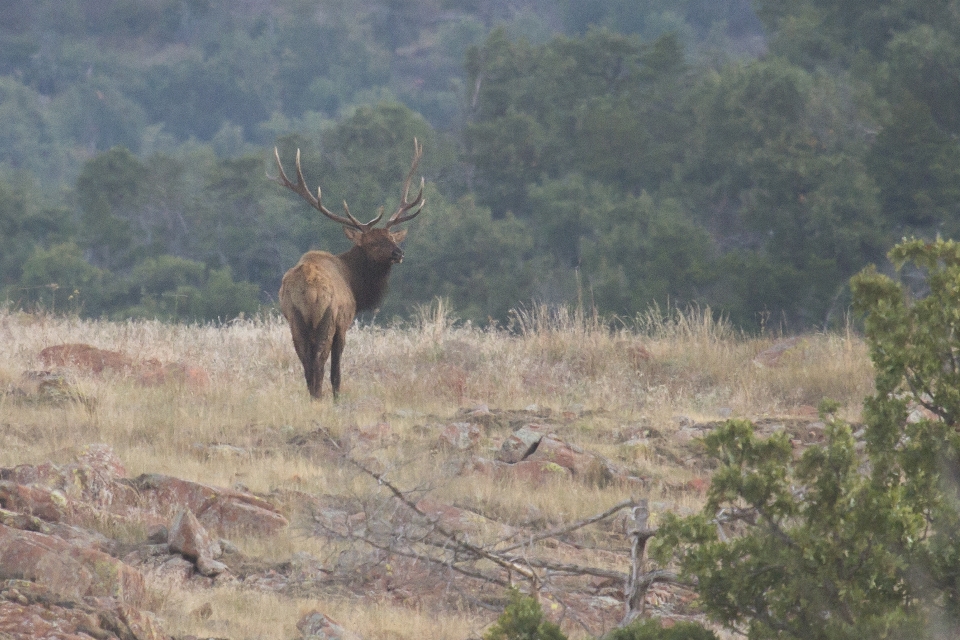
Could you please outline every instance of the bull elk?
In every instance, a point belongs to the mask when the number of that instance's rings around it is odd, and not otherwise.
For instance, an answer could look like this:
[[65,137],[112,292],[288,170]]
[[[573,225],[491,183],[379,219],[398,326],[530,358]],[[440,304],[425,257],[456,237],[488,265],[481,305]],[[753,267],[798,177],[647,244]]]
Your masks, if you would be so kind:
[[330,377],[334,399],[339,396],[341,381],[341,357],[345,344],[346,333],[357,312],[376,308],[385,294],[392,265],[402,262],[404,254],[399,244],[406,236],[407,230],[391,231],[391,227],[410,220],[419,214],[425,203],[423,196],[424,181],[421,177],[420,189],[414,200],[408,200],[410,185],[422,155],[422,146],[414,138],[414,153],[410,169],[403,184],[401,203],[382,229],[374,226],[383,218],[384,208],[380,208],[377,216],[367,223],[361,223],[350,213],[347,203],[343,203],[345,216],[334,214],[321,203],[321,191],[318,186],[315,197],[308,188],[301,169],[299,148],[296,157],[297,180],[294,184],[286,176],[276,147],[275,158],[280,175],[273,180],[298,194],[323,215],[340,224],[353,245],[347,252],[337,255],[322,251],[308,251],[283,277],[279,294],[280,310],[289,324],[295,350],[302,364],[309,393],[315,400],[320,398],[326,361],[329,356],[331,363]]

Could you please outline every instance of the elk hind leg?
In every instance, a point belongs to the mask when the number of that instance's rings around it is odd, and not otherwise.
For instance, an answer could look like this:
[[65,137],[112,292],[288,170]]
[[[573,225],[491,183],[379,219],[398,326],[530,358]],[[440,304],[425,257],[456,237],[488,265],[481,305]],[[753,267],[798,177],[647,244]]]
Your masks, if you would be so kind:
[[305,379],[308,389],[313,389],[313,384],[315,353],[315,343],[311,336],[312,332],[300,311],[294,311],[288,319],[295,350],[302,365]]
[[[307,382],[312,397],[318,400],[321,396],[325,365],[327,360],[330,356],[334,337],[334,327],[332,319],[333,313],[328,309],[322,317],[320,322],[314,330],[311,339],[313,347],[312,358],[312,378]],[[335,387],[334,397],[338,391]]]
[[338,330],[334,333],[331,354],[331,382],[335,400],[339,395],[341,382],[341,357],[345,344],[345,332]]

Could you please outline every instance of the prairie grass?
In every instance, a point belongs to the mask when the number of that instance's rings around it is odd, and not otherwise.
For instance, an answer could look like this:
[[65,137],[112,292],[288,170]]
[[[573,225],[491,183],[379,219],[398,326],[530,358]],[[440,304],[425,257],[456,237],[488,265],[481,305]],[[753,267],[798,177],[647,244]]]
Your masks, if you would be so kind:
[[[110,322],[0,310],[0,466],[69,461],[80,446],[97,442],[111,444],[130,474],[163,473],[220,486],[240,485],[259,493],[297,492],[365,499],[384,491],[356,469],[312,460],[291,443],[318,431],[339,442],[372,425],[388,425],[368,457],[400,485],[504,522],[554,525],[593,515],[630,495],[630,488],[550,481],[532,491],[522,483],[477,476],[449,476],[452,455],[437,449],[438,428],[458,419],[458,411],[482,406],[506,410],[532,409],[555,416],[560,437],[652,479],[647,496],[654,510],[696,508],[701,497],[683,490],[684,483],[703,472],[672,439],[684,424],[740,417],[815,416],[815,405],[827,396],[840,402],[845,419],[858,420],[862,399],[872,391],[873,373],[865,345],[855,331],[807,334],[785,342],[781,335],[745,336],[706,309],[653,310],[630,321],[611,321],[582,311],[535,306],[517,311],[509,328],[483,328],[462,322],[441,302],[420,310],[409,323],[386,326],[363,324],[351,328],[343,362],[344,389],[340,403],[329,400],[310,401],[285,322],[272,313],[219,325],[174,325],[151,321]],[[379,598],[305,600],[225,586],[196,592],[155,584],[156,608],[169,633],[240,638],[296,637],[295,622],[308,610],[317,608],[367,638],[475,638],[489,620],[464,611],[438,612],[400,606]],[[106,372],[99,376],[68,368],[61,372],[82,401],[25,401],[21,394],[7,392],[23,384],[25,374],[44,368],[37,355],[44,347],[77,342],[124,353],[136,361],[184,362],[204,368],[210,382],[197,386],[176,382],[144,387],[131,372]],[[302,551],[323,559],[339,552],[293,528],[272,541],[240,541],[246,553],[277,562]],[[491,427],[478,454],[490,457],[508,427]],[[193,615],[209,601],[212,614]],[[774,349],[774,360],[757,357]]]
[[200,637],[259,638],[269,639],[301,637],[295,625],[305,614],[315,610],[323,612],[343,627],[363,638],[387,640],[398,640],[408,638],[429,638],[439,640],[458,640],[479,636],[486,622],[466,611],[451,611],[445,614],[413,610],[373,599],[341,600],[292,598],[227,588],[217,588],[200,591],[165,591],[155,586],[155,591],[162,593],[156,605],[161,622],[166,632],[177,637],[189,635]]

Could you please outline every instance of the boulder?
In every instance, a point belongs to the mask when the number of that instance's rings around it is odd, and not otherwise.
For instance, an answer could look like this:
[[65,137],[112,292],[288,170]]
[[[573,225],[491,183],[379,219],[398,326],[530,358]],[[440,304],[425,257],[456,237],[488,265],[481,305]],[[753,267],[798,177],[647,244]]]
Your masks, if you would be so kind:
[[425,498],[416,503],[417,508],[429,518],[437,523],[448,531],[457,531],[468,535],[475,539],[481,539],[492,536],[501,538],[513,535],[515,529],[505,524],[488,518],[476,512],[460,508],[428,498]]
[[133,367],[133,360],[121,352],[100,349],[87,344],[78,344],[74,343],[51,346],[40,351],[39,356],[45,367],[72,367],[84,371],[100,374],[106,370],[119,371],[130,371]]
[[154,358],[138,362],[123,352],[100,349],[87,344],[74,344],[55,345],[41,350],[38,357],[46,367],[70,367],[86,373],[103,374],[105,371],[135,375],[137,382],[143,386],[153,387],[172,383],[195,389],[206,389],[210,381],[208,372],[202,367],[182,361],[164,363]]
[[47,522],[57,523],[69,520],[72,512],[70,501],[59,491],[42,487],[19,484],[9,481],[0,481],[0,507],[9,511],[36,517]]
[[0,638],[43,638],[53,640],[79,640],[93,637],[105,639],[120,638],[124,640],[171,640],[160,629],[149,614],[109,597],[89,597],[81,601],[65,601],[59,593],[50,591],[45,585],[20,580],[0,580]]
[[439,437],[439,442],[442,447],[454,450],[464,451],[476,448],[479,444],[482,436],[482,431],[479,425],[469,422],[456,422],[446,425],[441,431]]
[[515,477],[535,486],[558,479],[572,479],[572,472],[568,469],[553,462],[542,460],[523,460],[515,464],[507,466],[505,465],[498,468],[498,477]]
[[534,452],[540,441],[550,430],[549,426],[537,424],[527,424],[516,431],[506,438],[495,456],[497,460],[511,464],[519,462]]
[[182,508],[189,509],[205,527],[223,535],[227,533],[272,534],[287,526],[288,521],[271,503],[248,492],[211,486],[158,474],[146,474],[132,480],[126,479],[126,471],[122,463],[107,445],[91,445],[83,448],[74,463],[58,466],[47,463],[35,466],[25,465],[0,470],[0,508],[23,514],[35,516],[47,522],[85,525],[94,520],[115,519],[140,522],[149,526],[167,523]]
[[93,407],[96,401],[86,396],[60,372],[52,371],[24,371],[18,384],[9,386],[0,393],[10,396],[19,402],[62,404],[72,401],[78,401]]
[[627,475],[624,471],[617,469],[605,458],[596,454],[583,451],[578,447],[564,442],[553,437],[547,436],[542,439],[534,452],[526,458],[524,462],[550,462],[569,470],[575,478],[583,482],[594,486],[605,487],[618,480],[627,481]]
[[76,601],[89,596],[114,598],[119,602],[135,606],[142,602],[145,592],[143,576],[137,570],[98,550],[73,544],[61,538],[37,532],[20,530],[0,525],[0,580],[27,580],[41,585],[64,599]]
[[289,522],[274,505],[248,494],[231,492],[216,497],[206,503],[198,515],[199,521],[206,527],[216,531],[222,535],[239,533],[250,535],[272,535],[288,526]]
[[74,461],[65,465],[55,465],[49,462],[38,465],[20,465],[16,467],[0,469],[0,479],[31,488],[58,492],[65,504],[72,500],[81,501],[91,507],[102,508],[108,507],[115,503],[124,504],[135,502],[136,495],[132,488],[117,481],[126,477],[126,468],[108,444],[91,444],[81,448]]
[[203,526],[221,535],[240,533],[255,535],[267,535],[274,534],[288,525],[288,521],[273,504],[248,492],[216,487],[159,474],[143,474],[130,483],[139,493],[144,507],[165,518],[172,517],[182,508],[189,509]]
[[538,486],[550,481],[558,479],[571,479],[573,474],[570,470],[555,463],[543,460],[522,460],[516,463],[510,463],[478,457],[473,459],[465,469],[470,472],[489,477],[506,480],[515,479],[534,486]]
[[303,640],[360,640],[360,636],[347,631],[330,617],[315,610],[305,614],[297,624],[297,628],[300,632]]
[[210,577],[223,573],[228,569],[225,565],[215,560],[222,555],[222,549],[218,540],[214,540],[189,509],[181,509],[174,518],[169,530],[169,539],[168,543],[170,551],[181,554],[185,558],[194,562],[198,570],[202,575]]
[[577,475],[586,475],[587,470],[597,456],[585,453],[580,449],[551,436],[544,436],[539,442],[535,450],[525,460],[552,462],[571,471]]

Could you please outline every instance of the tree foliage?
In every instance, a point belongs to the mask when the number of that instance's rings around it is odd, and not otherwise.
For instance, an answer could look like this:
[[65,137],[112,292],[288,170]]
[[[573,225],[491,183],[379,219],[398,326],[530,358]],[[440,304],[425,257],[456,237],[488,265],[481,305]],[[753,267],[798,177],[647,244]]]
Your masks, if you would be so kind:
[[718,640],[717,634],[695,623],[682,621],[675,622],[670,626],[663,626],[659,619],[638,619],[623,627],[618,628],[603,637],[603,640]]
[[[536,598],[524,595],[514,588],[509,591],[509,602],[498,619],[484,634],[484,640],[565,640],[566,636],[557,625],[544,618],[542,607]],[[618,628],[603,636],[603,640],[717,640],[717,635],[694,622],[678,622],[668,627],[663,627],[658,619],[638,619],[628,625]]]
[[960,233],[960,91],[955,72],[960,55],[960,15],[948,0],[770,2],[739,0],[599,0],[593,3],[483,0],[374,1],[292,0],[238,5],[224,0],[39,1],[0,8],[0,180],[13,188],[4,215],[18,240],[4,238],[1,265],[5,298],[23,302],[23,270],[32,251],[72,241],[88,264],[107,272],[119,288],[81,306],[84,314],[104,315],[145,310],[130,277],[141,263],[169,256],[202,264],[207,274],[229,268],[231,281],[255,284],[261,304],[273,302],[282,273],[308,248],[346,249],[340,230],[265,179],[274,145],[289,169],[298,147],[309,184],[322,186],[328,205],[345,201],[365,220],[396,202],[415,136],[427,150],[420,170],[434,189],[407,252],[429,275],[402,267],[382,312],[391,318],[441,295],[450,298],[463,318],[505,320],[509,309],[536,300],[558,305],[590,300],[600,313],[633,316],[656,304],[698,302],[749,328],[771,317],[789,331],[840,323],[850,301],[849,278],[907,233],[929,238]]
[[865,448],[861,451],[849,425],[831,415],[829,402],[821,407],[825,417],[825,444],[812,446],[797,456],[784,433],[759,440],[749,422],[733,419],[704,439],[709,452],[719,463],[702,513],[688,518],[667,517],[657,542],[662,559],[675,549],[684,572],[695,578],[706,610],[719,621],[754,638],[952,638],[960,624],[960,541],[955,533],[960,525],[960,435],[960,371],[958,367],[960,312],[960,245],[954,242],[909,240],[896,246],[889,255],[899,270],[917,269],[925,276],[923,290],[917,293],[870,268],[853,279],[854,305],[865,317],[865,330],[876,372],[876,393],[865,402]]
[[509,210],[521,215],[527,206],[526,189],[544,176],[555,179],[571,171],[634,191],[655,186],[670,173],[672,165],[679,157],[682,140],[683,112],[678,103],[679,88],[685,69],[683,54],[676,39],[668,35],[647,46],[637,38],[594,29],[580,39],[556,38],[545,45],[533,47],[523,41],[511,42],[503,28],[493,32],[482,47],[470,50],[467,61],[468,84],[477,87],[472,100],[474,116],[465,133],[469,156],[476,169],[476,188],[480,203],[489,205],[497,216]]
[[542,610],[538,601],[531,597],[525,596],[514,588],[510,593],[510,602],[495,624],[484,634],[484,640],[565,640],[566,636],[561,631],[558,625],[544,619]]

